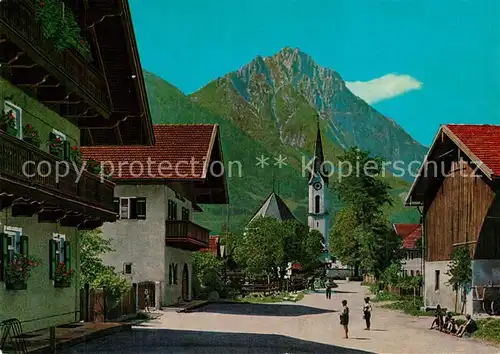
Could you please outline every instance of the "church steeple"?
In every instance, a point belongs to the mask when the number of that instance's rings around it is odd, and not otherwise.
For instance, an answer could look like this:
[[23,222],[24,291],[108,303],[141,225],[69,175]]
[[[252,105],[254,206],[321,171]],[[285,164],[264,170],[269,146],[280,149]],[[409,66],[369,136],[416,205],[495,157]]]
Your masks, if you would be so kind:
[[322,176],[323,180],[328,184],[328,172],[324,163],[324,157],[322,143],[320,128],[319,123],[319,118],[317,118],[317,134],[314,151],[314,157],[313,172],[314,174]]

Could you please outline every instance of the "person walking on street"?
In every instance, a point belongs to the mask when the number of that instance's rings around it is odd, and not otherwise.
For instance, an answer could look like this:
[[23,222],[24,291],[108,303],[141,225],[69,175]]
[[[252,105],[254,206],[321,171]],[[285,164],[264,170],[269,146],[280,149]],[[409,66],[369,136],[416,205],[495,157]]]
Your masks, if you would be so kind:
[[343,299],[342,304],[343,308],[340,317],[340,323],[343,327],[344,328],[345,336],[344,338],[348,339],[348,334],[349,314],[349,309],[347,305],[347,301]]
[[326,287],[326,297],[327,299],[331,299],[331,295],[332,291],[331,284],[329,279],[327,279],[325,283]]
[[365,330],[370,330],[371,322],[371,317],[372,307],[370,303],[370,298],[368,297],[365,298],[365,303],[363,309],[363,318],[364,318],[366,323],[366,327]]

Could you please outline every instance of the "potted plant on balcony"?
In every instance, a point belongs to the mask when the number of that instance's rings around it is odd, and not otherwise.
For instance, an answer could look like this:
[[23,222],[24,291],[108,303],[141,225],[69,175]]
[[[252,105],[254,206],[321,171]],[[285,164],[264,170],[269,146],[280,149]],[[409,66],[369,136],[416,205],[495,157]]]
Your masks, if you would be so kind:
[[54,286],[57,288],[67,288],[71,286],[71,281],[74,274],[74,270],[70,268],[68,269],[65,262],[60,262],[55,270]]
[[82,154],[80,148],[77,146],[73,146],[71,147],[70,156],[71,160],[78,166],[81,166],[82,164]]
[[102,170],[101,165],[98,161],[91,159],[87,161],[87,163],[86,167],[88,171],[96,175],[98,175],[100,174]]
[[52,134],[48,142],[49,147],[49,151],[51,154],[60,158],[63,158],[64,152],[64,147],[63,140],[59,136]]
[[5,280],[5,285],[7,290],[23,290],[27,288],[27,281],[30,275],[32,269],[39,266],[40,262],[36,259],[28,255],[22,254],[14,254],[10,262],[7,264]]
[[44,36],[51,41],[57,51],[61,52],[70,48],[74,48],[84,56],[87,60],[91,60],[90,47],[86,41],[81,37],[81,29],[71,9],[66,6],[63,0],[35,0],[38,21],[42,25]]
[[40,140],[38,131],[33,127],[33,125],[28,123],[24,126],[23,131],[23,140],[36,147],[40,147]]
[[11,110],[7,112],[2,112],[2,118],[0,124],[0,129],[4,130],[6,133],[12,136],[17,136],[17,121],[15,116],[12,110]]

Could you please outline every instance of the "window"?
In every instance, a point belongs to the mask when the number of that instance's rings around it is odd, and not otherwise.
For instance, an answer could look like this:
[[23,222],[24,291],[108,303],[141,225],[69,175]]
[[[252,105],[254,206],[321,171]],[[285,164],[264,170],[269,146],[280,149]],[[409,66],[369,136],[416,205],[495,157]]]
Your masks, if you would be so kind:
[[413,260],[414,258],[414,253],[412,252],[410,252],[410,259]]
[[65,264],[65,268],[68,272],[71,268],[71,261],[70,242],[66,240],[66,236],[62,234],[53,234],[53,238],[49,242],[49,259],[50,257],[49,266],[49,275],[50,279],[55,279],[55,273],[57,268],[59,264],[63,263]]
[[410,274],[412,277],[416,274],[414,274],[414,270],[412,270],[411,269]]
[[177,274],[177,264],[171,263],[169,265],[169,285],[176,284],[178,283]]
[[16,123],[17,137],[21,139],[22,139],[23,130],[22,127],[22,109],[11,102],[9,101],[4,101],[4,113],[11,114],[14,116]]
[[26,235],[22,235],[22,228],[6,226],[4,226],[4,232],[0,234],[0,276],[0,280],[4,281],[7,266],[12,259],[15,254],[28,254],[28,238]]
[[138,197],[123,197],[121,198],[115,198],[114,201],[115,212],[117,213],[120,219],[137,219],[142,220],[146,219],[146,198]]
[[124,263],[124,268],[123,273],[126,274],[132,274],[132,263]]
[[439,270],[435,270],[435,291],[438,291],[440,287],[440,272]]
[[187,221],[189,221],[190,212],[188,208],[182,207],[182,220]]
[[418,269],[416,272],[417,277],[418,276],[420,275],[420,271]]
[[176,204],[173,200],[169,200],[168,202],[167,219],[170,220],[177,220],[177,202]]
[[66,135],[63,133],[55,129],[53,129],[51,134],[50,135],[49,139],[51,140],[54,138],[60,138],[63,143],[63,151],[62,156],[59,156],[62,158],[66,160],[70,160],[71,154],[71,148],[70,143],[67,139]]
[[317,195],[315,197],[315,212],[316,214],[320,213],[320,197],[321,196]]
[[173,282],[174,284],[178,284],[178,274],[177,270],[178,266],[177,264],[173,264]]

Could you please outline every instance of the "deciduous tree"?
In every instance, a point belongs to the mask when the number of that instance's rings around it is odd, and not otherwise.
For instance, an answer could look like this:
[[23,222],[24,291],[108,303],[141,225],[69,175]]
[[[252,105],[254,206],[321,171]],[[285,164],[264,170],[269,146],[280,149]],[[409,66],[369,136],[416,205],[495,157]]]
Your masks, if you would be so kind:
[[[450,278],[447,282],[452,286],[456,293],[456,298],[455,307],[457,307],[459,290],[462,289],[464,295],[464,299],[466,299],[466,292],[467,286],[471,284],[472,278],[472,274],[471,259],[469,249],[467,245],[463,245],[457,247],[453,249],[451,256],[451,261],[448,267],[448,271],[446,273]],[[465,306],[465,300],[462,305],[461,313],[463,313]],[[458,310],[455,308],[455,312]]]
[[127,280],[120,277],[115,271],[114,267],[105,265],[101,257],[106,253],[115,251],[111,246],[111,240],[103,238],[101,229],[96,229],[91,231],[86,231],[81,233],[80,242],[81,249],[80,254],[81,274],[80,281],[82,286],[88,283],[91,289],[106,287],[106,290],[111,299],[119,299],[129,290],[131,285]]

